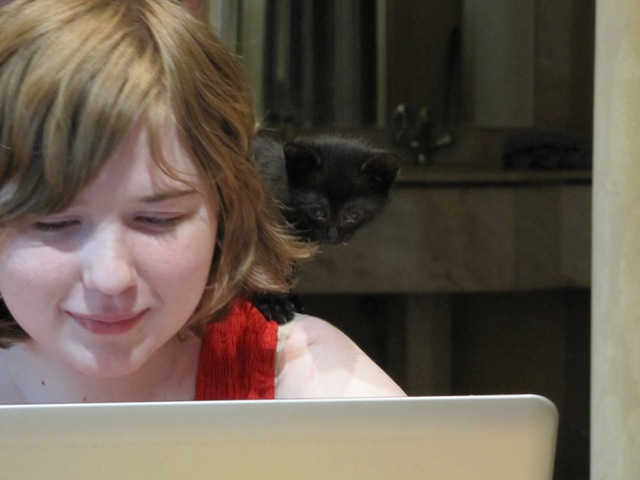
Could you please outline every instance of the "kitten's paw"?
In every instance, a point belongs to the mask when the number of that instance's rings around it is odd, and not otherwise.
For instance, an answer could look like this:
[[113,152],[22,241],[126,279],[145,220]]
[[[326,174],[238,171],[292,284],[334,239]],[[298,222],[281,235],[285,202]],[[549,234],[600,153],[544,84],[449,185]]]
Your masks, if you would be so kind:
[[251,300],[254,305],[263,315],[266,319],[275,321],[281,325],[286,323],[292,320],[296,312],[302,312],[302,305],[299,298],[292,294],[277,294],[257,292],[252,295]]

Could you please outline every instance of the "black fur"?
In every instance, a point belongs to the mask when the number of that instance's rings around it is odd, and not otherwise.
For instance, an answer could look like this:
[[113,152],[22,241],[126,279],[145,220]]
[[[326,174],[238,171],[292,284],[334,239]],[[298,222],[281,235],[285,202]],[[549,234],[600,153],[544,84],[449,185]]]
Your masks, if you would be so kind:
[[[356,231],[375,218],[386,204],[400,164],[400,158],[393,153],[375,148],[358,139],[333,136],[303,137],[282,145],[270,139],[260,136],[255,139],[253,155],[268,191],[282,206],[283,216],[302,240],[322,244],[347,244]],[[254,302],[266,317],[282,323],[291,319],[296,308],[292,305],[276,305],[278,301],[291,302],[290,296],[269,297],[269,293],[254,295]]]
[[346,244],[355,232],[375,217],[387,202],[389,191],[395,178],[399,165],[399,157],[389,152],[372,148],[360,140],[325,136],[314,138],[303,138],[284,145],[284,153],[288,183],[288,195],[284,215],[304,239],[314,242],[333,244]]

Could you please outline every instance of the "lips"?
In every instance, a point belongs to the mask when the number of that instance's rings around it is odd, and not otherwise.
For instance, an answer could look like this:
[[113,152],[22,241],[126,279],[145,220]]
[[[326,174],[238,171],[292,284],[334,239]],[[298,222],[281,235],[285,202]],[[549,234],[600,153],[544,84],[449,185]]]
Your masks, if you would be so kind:
[[68,312],[71,318],[82,328],[91,333],[99,335],[114,335],[126,333],[130,331],[140,322],[146,311],[135,313],[111,314],[87,315]]

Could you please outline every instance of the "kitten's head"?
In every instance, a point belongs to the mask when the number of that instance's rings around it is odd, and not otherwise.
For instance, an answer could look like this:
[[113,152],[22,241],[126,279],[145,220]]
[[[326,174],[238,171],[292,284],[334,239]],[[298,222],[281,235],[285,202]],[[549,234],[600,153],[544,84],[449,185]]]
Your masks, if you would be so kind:
[[284,148],[289,189],[289,210],[287,217],[300,233],[310,240],[323,243],[345,244],[357,230],[373,218],[387,202],[389,191],[395,179],[400,163],[399,157],[393,153],[372,148],[360,140],[331,137],[315,137],[311,139],[298,139],[294,142],[285,144]]

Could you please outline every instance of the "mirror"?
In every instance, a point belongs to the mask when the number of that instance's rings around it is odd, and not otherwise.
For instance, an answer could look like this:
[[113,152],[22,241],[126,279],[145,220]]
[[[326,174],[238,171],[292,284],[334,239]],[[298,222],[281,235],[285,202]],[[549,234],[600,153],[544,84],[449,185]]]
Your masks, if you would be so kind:
[[379,71],[378,66],[378,29],[376,23],[376,2],[346,1],[267,1],[264,53],[265,64],[262,87],[266,123],[281,125],[291,124],[302,128],[325,127],[370,127],[376,122],[377,104],[376,97]]
[[388,126],[395,108],[402,103],[411,109],[428,111],[430,122],[446,126],[462,124],[481,127],[514,128],[531,127],[533,123],[535,28],[535,0],[462,0],[430,2],[413,2],[397,0],[300,0],[266,0],[243,2],[218,0],[211,2],[210,14],[218,29],[231,44],[235,44],[248,65],[258,100],[258,112],[267,124],[300,128],[382,128]]

